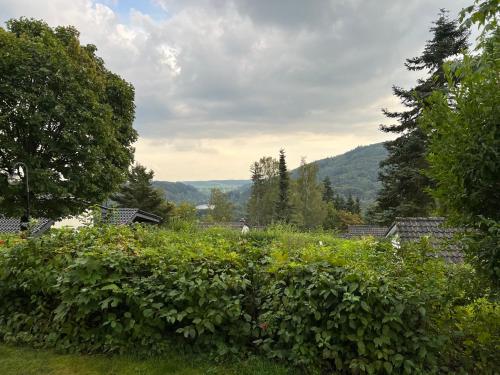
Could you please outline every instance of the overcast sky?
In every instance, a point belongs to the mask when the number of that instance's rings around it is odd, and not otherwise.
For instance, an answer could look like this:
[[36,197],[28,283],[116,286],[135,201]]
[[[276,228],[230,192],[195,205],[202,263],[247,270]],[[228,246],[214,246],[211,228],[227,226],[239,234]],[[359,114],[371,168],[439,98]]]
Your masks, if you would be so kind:
[[279,148],[285,148],[290,167],[295,167],[304,155],[310,161],[342,153],[359,145],[365,145],[389,139],[377,129],[385,120],[381,113],[382,107],[397,108],[398,103],[392,96],[391,85],[411,86],[417,76],[404,71],[403,59],[419,55],[430,36],[428,31],[440,8],[447,8],[454,17],[462,7],[472,4],[472,0],[206,0],[0,0],[0,20],[2,24],[9,18],[24,16],[45,19],[51,26],[75,25],[81,33],[81,42],[96,45],[108,68],[133,84],[136,90],[136,118],[134,126],[140,134],[136,147],[136,160],[155,170],[157,180],[180,180],[249,178],[249,165],[263,155],[277,156]]

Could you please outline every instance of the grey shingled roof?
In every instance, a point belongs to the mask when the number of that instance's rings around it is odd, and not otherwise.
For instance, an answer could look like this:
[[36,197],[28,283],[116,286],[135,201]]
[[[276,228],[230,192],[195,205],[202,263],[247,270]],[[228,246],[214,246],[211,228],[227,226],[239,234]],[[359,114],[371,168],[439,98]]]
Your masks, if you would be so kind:
[[103,222],[110,224],[117,225],[128,225],[136,222],[143,223],[159,224],[163,220],[160,216],[134,208],[102,208],[102,216]]
[[[16,218],[4,217],[0,216],[0,233],[17,233],[21,231],[21,222],[20,218]],[[32,236],[38,236],[42,234],[51,227],[54,223],[54,221],[46,218],[39,218],[30,231]]]
[[[394,222],[387,232],[386,237],[390,237],[397,236],[401,242],[418,241],[424,237],[429,237],[434,245],[438,246],[449,241],[453,240],[454,236],[462,231],[461,228],[445,227],[445,217],[398,217]],[[446,260],[455,263],[463,260],[463,254],[456,244],[448,244],[445,249],[435,255],[442,257]]]
[[384,237],[388,230],[388,227],[383,227],[371,225],[349,225],[348,228],[347,233],[344,234],[344,237],[349,238],[362,237],[367,236],[378,237],[376,238]]
[[389,229],[387,233],[396,232],[402,241],[413,241],[418,240],[425,236],[427,236],[438,239],[452,239],[454,235],[460,231],[458,228],[453,228],[444,226],[445,218],[441,217],[398,217]]

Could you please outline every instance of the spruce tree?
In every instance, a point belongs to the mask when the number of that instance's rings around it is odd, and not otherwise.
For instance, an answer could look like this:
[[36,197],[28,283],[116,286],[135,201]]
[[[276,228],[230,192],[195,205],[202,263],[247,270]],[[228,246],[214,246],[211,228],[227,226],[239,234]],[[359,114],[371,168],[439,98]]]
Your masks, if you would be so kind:
[[423,110],[424,101],[433,91],[446,89],[446,80],[442,66],[445,61],[463,51],[467,48],[468,31],[458,24],[457,20],[449,20],[445,10],[441,10],[438,19],[430,29],[433,34],[433,38],[427,42],[422,55],[418,57],[407,59],[405,65],[409,71],[425,71],[429,76],[425,79],[419,79],[415,87],[408,90],[394,86],[393,91],[407,109],[400,112],[392,112],[384,109],[383,113],[390,119],[396,120],[397,124],[387,125],[381,125],[381,131],[400,134],[396,140],[385,142],[385,146],[388,151],[388,157],[380,163],[381,169],[379,177],[382,184],[382,188],[377,198],[377,209],[383,222],[389,223],[397,216],[424,216],[433,208],[433,200],[426,190],[433,184],[423,172],[428,166],[425,156],[427,141],[426,134],[418,127],[418,121]]
[[354,205],[354,208],[353,213],[358,214],[358,216],[361,212],[361,208],[360,199],[359,197],[356,197]]
[[334,200],[334,205],[337,210],[345,210],[346,208],[346,202],[344,197],[339,194],[336,194]]
[[139,164],[135,164],[130,171],[128,175],[128,182],[121,186],[120,190],[111,197],[112,201],[116,202],[119,207],[136,208],[161,216],[165,220],[174,207],[174,206],[165,200],[163,192],[153,187],[152,182],[154,176],[154,172]]
[[279,193],[278,200],[276,206],[276,217],[277,221],[286,222],[290,222],[291,208],[289,200],[290,190],[290,179],[289,174],[287,169],[285,153],[283,149],[281,149],[279,159]]
[[352,213],[355,213],[355,202],[353,198],[352,193],[349,193],[347,201],[345,205],[345,210]]
[[330,178],[327,176],[326,176],[323,181],[323,200],[328,203],[330,203],[334,201],[334,193],[331,182]]
[[447,92],[436,92],[429,100],[429,106],[425,109],[421,123],[428,132],[429,146],[428,158],[430,165],[428,173],[437,181],[436,186],[431,192],[439,203],[439,211],[447,216],[451,224],[468,228],[462,241],[463,248],[468,255],[468,261],[491,278],[496,287],[500,286],[500,122],[500,27],[498,23],[500,8],[499,1],[477,2],[462,12],[462,17],[471,17],[465,20],[466,24],[478,26],[480,33],[478,47],[475,54],[467,53],[460,64],[446,63],[446,71],[449,81],[453,83]]

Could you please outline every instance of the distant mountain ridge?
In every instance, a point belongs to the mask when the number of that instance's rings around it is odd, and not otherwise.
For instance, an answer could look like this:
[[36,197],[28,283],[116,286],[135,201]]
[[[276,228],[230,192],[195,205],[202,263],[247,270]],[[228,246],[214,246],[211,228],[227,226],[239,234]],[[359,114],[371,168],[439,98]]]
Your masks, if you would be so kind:
[[153,186],[157,187],[165,192],[165,197],[167,200],[175,203],[188,202],[196,205],[206,203],[209,197],[194,187],[180,182],[158,181],[153,181]]
[[[326,175],[331,179],[335,192],[346,197],[350,194],[360,198],[365,205],[374,201],[380,186],[378,179],[379,163],[388,156],[382,142],[366,146],[360,146],[343,154],[311,162],[318,165],[318,174],[321,181]],[[208,203],[211,188],[218,188],[229,194],[230,199],[240,206],[244,205],[250,194],[251,180],[208,180],[206,181],[185,181],[179,182],[155,181],[153,185],[165,190],[167,199],[176,203],[186,201],[195,204]],[[297,177],[298,168],[291,170],[292,177]]]
[[227,192],[235,190],[243,186],[248,185],[252,182],[249,180],[208,180],[204,181],[181,181],[182,183],[193,187],[197,189],[201,192],[209,195],[212,188],[217,188],[224,192]]
[[[344,196],[352,195],[360,198],[363,203],[370,203],[375,200],[377,193],[380,188],[380,182],[378,181],[379,163],[387,157],[387,151],[384,146],[383,142],[365,146],[359,146],[354,149],[343,154],[315,161],[313,163],[318,165],[318,174],[320,180],[329,177],[336,192]],[[292,175],[296,174],[298,170],[293,170]]]
[[188,202],[197,205],[202,204],[206,204],[209,199],[211,188],[217,188],[227,193],[232,193],[239,190],[242,187],[249,187],[251,182],[250,180],[208,180],[206,181],[184,181],[180,182],[160,181],[153,181],[153,186],[154,186],[165,191],[165,195],[166,199],[175,203]]

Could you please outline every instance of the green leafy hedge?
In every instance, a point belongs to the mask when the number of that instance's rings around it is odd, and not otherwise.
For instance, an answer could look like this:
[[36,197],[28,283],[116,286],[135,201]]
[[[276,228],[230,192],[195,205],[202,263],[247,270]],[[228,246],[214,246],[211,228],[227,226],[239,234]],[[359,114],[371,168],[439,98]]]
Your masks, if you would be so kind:
[[471,293],[464,293],[466,280],[476,292],[473,270],[467,266],[451,266],[425,255],[426,247],[420,246],[396,252],[388,245],[370,240],[341,240],[328,235],[273,232],[261,232],[242,237],[237,233],[219,230],[185,233],[135,227],[108,227],[104,226],[75,232],[60,230],[38,239],[26,240],[10,239],[0,242],[0,340],[79,352],[118,352],[161,353],[173,346],[205,351],[219,355],[255,352],[301,365],[351,373],[435,373],[443,368],[442,357],[453,358],[457,353],[443,352],[443,345],[450,342],[448,311],[453,306],[467,303]]

